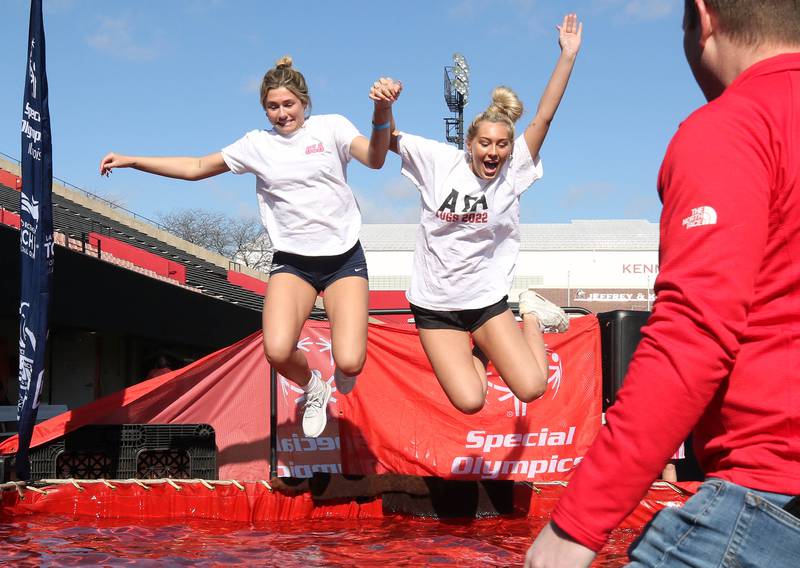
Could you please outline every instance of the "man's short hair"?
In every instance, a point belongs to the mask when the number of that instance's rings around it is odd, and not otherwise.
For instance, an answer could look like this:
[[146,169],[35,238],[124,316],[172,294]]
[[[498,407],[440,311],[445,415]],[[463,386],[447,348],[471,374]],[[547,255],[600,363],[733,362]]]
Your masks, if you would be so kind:
[[[744,45],[776,44],[785,45],[800,45],[800,0],[705,0],[706,6],[717,15],[721,30],[733,40]],[[688,30],[698,25],[698,15],[694,0],[685,0],[685,15],[684,24]]]

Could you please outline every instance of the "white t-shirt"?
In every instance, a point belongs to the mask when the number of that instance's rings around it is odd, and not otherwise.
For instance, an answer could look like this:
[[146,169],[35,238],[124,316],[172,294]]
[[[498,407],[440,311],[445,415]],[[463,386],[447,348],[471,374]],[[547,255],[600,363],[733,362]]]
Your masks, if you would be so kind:
[[250,131],[241,138],[221,151],[224,160],[234,174],[251,173],[256,175],[256,189],[261,219],[276,250],[308,256],[328,256],[342,254],[354,246],[359,236],[361,225],[361,214],[353,193],[346,180],[346,166],[350,159],[350,144],[360,133],[351,122],[341,115],[311,115],[301,128],[289,135],[278,134],[274,129]]
[[408,134],[400,133],[397,146],[402,160],[402,173],[419,188],[421,196],[421,221],[418,229],[414,257],[414,265],[407,297],[411,303],[427,309],[446,311],[483,308],[501,300],[510,290],[520,245],[519,226],[519,198],[532,183],[543,175],[541,160],[532,158],[522,135],[515,141],[512,154],[493,180],[484,180],[476,176],[470,168],[465,152],[452,146]]

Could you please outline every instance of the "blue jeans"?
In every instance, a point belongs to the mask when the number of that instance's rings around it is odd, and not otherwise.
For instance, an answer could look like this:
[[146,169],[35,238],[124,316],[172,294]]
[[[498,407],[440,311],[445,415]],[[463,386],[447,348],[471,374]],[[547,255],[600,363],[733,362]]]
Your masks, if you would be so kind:
[[696,568],[735,567],[800,568],[800,519],[781,509],[793,496],[751,490],[713,477],[702,484],[698,492],[680,508],[666,508],[655,515],[641,536],[629,549],[630,567],[692,567]]

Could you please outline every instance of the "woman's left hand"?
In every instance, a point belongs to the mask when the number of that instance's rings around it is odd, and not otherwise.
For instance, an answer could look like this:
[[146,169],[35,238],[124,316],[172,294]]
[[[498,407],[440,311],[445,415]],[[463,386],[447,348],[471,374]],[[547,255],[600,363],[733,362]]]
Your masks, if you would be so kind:
[[557,27],[559,34],[559,44],[563,52],[567,55],[573,56],[577,54],[580,48],[582,37],[582,22],[578,22],[577,15],[573,13],[565,15],[561,25]]

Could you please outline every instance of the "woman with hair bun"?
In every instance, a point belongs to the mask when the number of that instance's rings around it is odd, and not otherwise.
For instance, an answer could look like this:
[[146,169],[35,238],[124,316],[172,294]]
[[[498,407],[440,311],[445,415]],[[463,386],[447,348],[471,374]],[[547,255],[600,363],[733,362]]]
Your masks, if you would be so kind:
[[390,141],[391,106],[401,92],[401,85],[384,77],[372,84],[369,95],[374,102],[371,138],[364,137],[347,118],[337,114],[309,116],[311,102],[304,76],[293,67],[292,57],[284,56],[263,76],[259,99],[272,129],[254,130],[218,152],[201,157],[139,157],[108,153],[100,163],[100,175],[109,175],[114,168],[133,168],[149,173],[186,180],[200,180],[227,172],[254,174],[260,215],[275,251],[263,308],[263,336],[266,358],[279,373],[304,388],[306,395],[302,424],[305,436],[316,437],[322,433],[327,423],[327,404],[333,390],[317,369],[310,369],[305,355],[297,347],[298,338],[320,292],[325,292],[325,308],[329,319],[337,389],[345,395],[352,387],[365,362],[368,313],[368,277],[365,257],[359,239],[361,216],[354,196],[346,181],[346,166],[352,157],[374,170],[383,166]]
[[543,331],[566,331],[569,321],[562,310],[529,289],[520,295],[520,314],[524,323],[521,334],[507,301],[520,245],[519,226],[519,199],[532,183],[543,175],[539,152],[568,83],[581,42],[582,26],[575,14],[567,14],[558,28],[561,53],[540,101],[535,116],[522,135],[515,139],[514,126],[524,109],[514,91],[504,86],[493,89],[491,105],[474,119],[466,135],[466,153],[448,145],[397,131],[393,132],[390,148],[402,158],[402,171],[420,190],[422,214],[417,236],[411,284],[407,293],[423,348],[446,395],[456,408],[469,415],[483,408],[488,387],[486,367],[490,359],[515,396],[526,403],[545,393],[548,371]]

